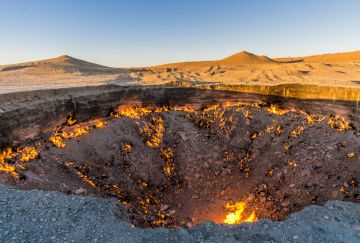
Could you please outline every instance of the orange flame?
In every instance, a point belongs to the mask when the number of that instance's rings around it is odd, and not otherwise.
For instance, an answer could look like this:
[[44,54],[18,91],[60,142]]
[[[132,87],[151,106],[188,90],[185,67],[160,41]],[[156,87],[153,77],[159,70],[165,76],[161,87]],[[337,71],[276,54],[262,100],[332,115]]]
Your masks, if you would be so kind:
[[226,208],[229,212],[226,216],[224,220],[224,223],[229,224],[239,224],[247,222],[252,223],[250,222],[255,222],[258,220],[256,215],[255,212],[256,211],[252,211],[250,215],[248,216],[244,214],[245,210],[246,210],[247,206],[245,202],[238,202],[234,204],[228,203],[226,204]]
[[8,148],[2,152],[0,152],[0,171],[12,175],[13,178],[18,179],[19,179],[19,175],[16,171],[17,169],[21,169],[26,168],[18,164],[14,165],[15,164],[10,164],[5,161],[9,160],[16,159],[21,163],[24,163],[37,158],[38,156],[38,152],[35,147],[22,147],[24,148],[20,148],[15,151],[14,152],[12,148]]
[[286,113],[288,111],[280,109],[279,107],[273,104],[271,104],[267,109],[268,112],[271,113],[278,115],[282,115]]
[[330,117],[329,122],[328,120],[328,125],[332,128],[339,131],[346,131],[351,129],[351,127],[350,122],[346,121],[346,119],[345,118],[340,116],[341,115],[338,115]]

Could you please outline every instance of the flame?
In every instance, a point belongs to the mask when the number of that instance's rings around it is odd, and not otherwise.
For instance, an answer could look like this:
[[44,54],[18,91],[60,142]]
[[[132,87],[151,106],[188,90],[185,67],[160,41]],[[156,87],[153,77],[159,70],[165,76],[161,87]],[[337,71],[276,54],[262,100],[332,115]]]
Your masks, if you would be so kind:
[[268,112],[271,113],[278,115],[282,115],[286,113],[287,111],[281,109],[277,106],[273,104],[270,104],[270,105],[267,109]]
[[97,120],[95,124],[96,129],[97,128],[101,128],[105,126],[106,125],[108,124],[104,121],[102,120]]
[[328,125],[332,128],[339,131],[346,131],[351,129],[350,122],[346,121],[346,119],[345,118],[340,116],[341,115],[337,115],[335,116],[331,116],[328,122]]
[[6,173],[11,174],[14,178],[18,178],[19,177],[17,173],[16,172],[16,167],[15,165],[6,163],[6,160],[9,160],[15,158],[16,154],[13,152],[12,148],[8,148],[1,153],[0,154],[0,171]]
[[55,147],[60,148],[64,148],[66,145],[63,140],[64,139],[66,139],[77,138],[86,134],[89,133],[90,129],[89,127],[82,127],[77,125],[75,128],[68,131],[63,131],[60,133],[57,131],[50,136],[49,139],[49,140]]
[[119,107],[116,111],[111,114],[113,117],[118,118],[122,116],[134,119],[140,119],[140,118],[149,114],[153,112],[150,109],[142,107]]
[[15,171],[18,169],[24,169],[25,167],[20,165],[10,164],[5,161],[9,160],[16,159],[21,163],[24,163],[34,159],[38,157],[38,151],[33,147],[26,147],[17,149],[15,153],[11,147],[7,148],[7,149],[0,153],[0,171],[6,173],[10,174],[13,178],[18,179],[19,179],[19,174]]
[[145,123],[143,127],[140,129],[142,133],[144,133],[147,138],[148,136],[148,140],[146,142],[147,145],[152,148],[157,148],[162,142],[163,134],[165,130],[164,125],[164,121],[161,117],[157,116],[153,116],[151,119],[149,124]]
[[303,133],[304,131],[304,127],[300,126],[298,126],[291,132],[290,136],[293,137],[297,137]]
[[76,126],[78,127],[74,127],[76,128],[68,132],[63,131],[61,135],[63,137],[61,138],[67,139],[76,138],[84,135],[88,133],[89,132],[89,128],[88,127],[84,127]]
[[75,124],[77,120],[76,120],[74,116],[69,116],[66,123],[67,125],[71,126]]
[[64,142],[63,141],[62,137],[56,132],[54,134],[49,137],[49,141],[56,147],[59,148],[64,148],[66,146]]
[[248,110],[243,110],[242,114],[243,114],[245,118],[250,119],[252,118],[251,112]]
[[347,154],[346,152],[346,156],[349,158],[355,158],[357,156],[356,152],[348,152]]
[[76,171],[76,174],[85,182],[90,186],[93,188],[96,188],[96,184],[90,179],[89,178],[89,177],[80,171]]
[[315,124],[313,123],[319,123],[323,121],[326,118],[318,115],[310,115],[303,111],[299,111],[300,113],[304,115],[307,123],[311,125]]
[[75,163],[71,161],[67,161],[69,162],[65,162],[64,165],[69,168],[69,167],[75,169],[75,172],[78,177],[83,181],[89,185],[89,186],[93,188],[97,188],[96,184],[84,173],[80,170],[84,169],[84,165],[83,165],[80,163]]
[[182,111],[188,113],[196,113],[195,109],[193,107],[183,106],[176,106],[172,108],[172,110],[177,111]]
[[257,217],[254,211],[253,210],[249,216],[248,216],[244,214],[245,211],[247,207],[247,204],[244,202],[238,202],[234,204],[228,203],[227,203],[225,207],[229,212],[226,216],[224,220],[224,223],[229,224],[239,224],[247,222],[252,223],[250,222],[255,222],[257,221]]
[[293,160],[289,160],[288,163],[289,165],[296,168],[297,166],[298,168],[298,166],[297,162]]
[[129,153],[131,152],[133,147],[132,144],[128,143],[121,143],[121,148],[123,152]]
[[165,163],[164,170],[165,174],[167,175],[171,175],[175,168],[175,163],[174,165],[173,159],[174,155],[173,150],[172,148],[167,148],[165,149],[161,149],[161,156]]
[[21,163],[27,162],[34,159],[38,157],[38,152],[35,147],[26,147],[22,149],[18,149],[18,153],[20,153],[20,159],[19,159]]
[[278,136],[280,136],[282,132],[282,128],[281,125],[278,125],[275,131],[275,134]]

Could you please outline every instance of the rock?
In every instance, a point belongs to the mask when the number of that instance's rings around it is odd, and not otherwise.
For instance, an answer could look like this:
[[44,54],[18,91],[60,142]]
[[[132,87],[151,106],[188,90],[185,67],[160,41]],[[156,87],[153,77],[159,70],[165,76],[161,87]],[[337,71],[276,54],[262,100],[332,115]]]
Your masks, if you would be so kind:
[[219,167],[223,167],[225,164],[223,161],[219,160],[214,162],[215,166]]
[[187,228],[193,228],[194,226],[195,225],[191,222],[187,222],[186,225]]
[[[84,240],[84,231],[88,240],[92,242],[96,239],[106,238],[98,242],[130,242],[134,241],[145,242],[206,242],[256,242],[260,241],[279,242],[293,240],[299,242],[358,242],[360,207],[358,203],[335,201],[329,201],[323,206],[312,205],[301,211],[293,214],[284,221],[263,221],[251,224],[242,224],[232,227],[210,223],[195,224],[195,219],[187,220],[186,227],[194,228],[190,230],[184,230],[179,227],[171,229],[161,228],[153,228],[143,229],[139,227],[132,226],[128,219],[127,210],[123,209],[118,215],[119,219],[115,220],[110,209],[116,204],[115,200],[95,197],[82,197],[51,192],[46,197],[44,192],[35,190],[31,191],[26,191],[10,189],[0,185],[1,203],[9,203],[5,205],[1,205],[0,220],[6,223],[0,225],[0,238],[1,242],[42,242],[57,241],[80,242]],[[84,207],[79,207],[79,198],[84,198]],[[52,224],[51,219],[57,214],[62,215]],[[35,206],[28,201],[42,202]],[[174,215],[176,211],[168,211],[169,215]],[[36,225],[32,222],[34,218],[38,219]],[[289,209],[285,207],[281,210],[285,212]],[[325,218],[327,226],[322,226]],[[63,239],[70,236],[71,238]]]
[[195,179],[199,179],[200,178],[200,174],[196,173],[195,175],[194,173],[194,177]]
[[192,179],[190,178],[192,177],[186,176],[183,178],[187,181],[190,181]]
[[160,207],[160,211],[164,211],[168,209],[170,206],[171,205],[166,204],[162,204]]
[[73,192],[76,194],[82,194],[86,192],[86,190],[82,188],[78,188],[80,189],[77,189]]
[[174,210],[170,210],[169,212],[165,214],[165,215],[169,217],[175,215],[176,213],[176,211]]
[[286,207],[290,205],[290,202],[288,201],[282,201],[281,204],[282,207]]
[[295,184],[290,184],[289,187],[292,188],[296,186]]
[[311,175],[311,171],[309,169],[305,169],[301,171],[301,176],[305,177],[306,176],[310,176]]
[[183,141],[187,141],[187,137],[185,133],[185,132],[178,131],[178,133]]
[[335,190],[331,192],[331,196],[334,200],[335,199],[339,196],[339,191],[337,190]]

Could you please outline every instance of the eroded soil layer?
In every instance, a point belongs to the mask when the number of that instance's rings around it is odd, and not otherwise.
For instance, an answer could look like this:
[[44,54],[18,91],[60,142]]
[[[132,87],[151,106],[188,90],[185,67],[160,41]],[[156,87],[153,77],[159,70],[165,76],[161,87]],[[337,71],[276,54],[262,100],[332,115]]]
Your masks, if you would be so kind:
[[[78,124],[75,113],[69,115],[61,127],[26,146],[3,150],[0,157],[1,172],[0,177],[1,183],[24,189],[54,190],[66,193],[116,197],[128,210],[131,222],[138,226],[191,226],[209,220],[219,223],[239,223],[263,218],[281,220],[311,204],[322,204],[329,200],[360,201],[360,132],[350,121],[340,116],[320,116],[296,110],[283,110],[276,106],[260,102],[197,107],[183,106],[158,106],[140,107],[122,106],[111,111],[106,118],[93,119]],[[244,207],[238,212],[239,202]],[[238,215],[238,220],[231,220]]]

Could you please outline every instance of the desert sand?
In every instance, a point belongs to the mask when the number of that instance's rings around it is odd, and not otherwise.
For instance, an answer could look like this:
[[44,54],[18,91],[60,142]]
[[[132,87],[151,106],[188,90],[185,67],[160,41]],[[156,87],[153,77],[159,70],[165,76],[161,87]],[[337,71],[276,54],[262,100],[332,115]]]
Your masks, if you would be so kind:
[[290,84],[294,83],[360,88],[360,51],[343,53],[291,58],[280,58],[272,59],[266,56],[260,56],[243,51],[220,60],[176,63],[149,67],[133,68],[112,68],[88,62],[65,55],[57,58],[18,64],[0,66],[0,93],[4,93],[40,89],[72,87],[88,86],[109,84],[126,85],[160,85],[175,81],[184,81],[196,84],[233,84],[266,85]]

